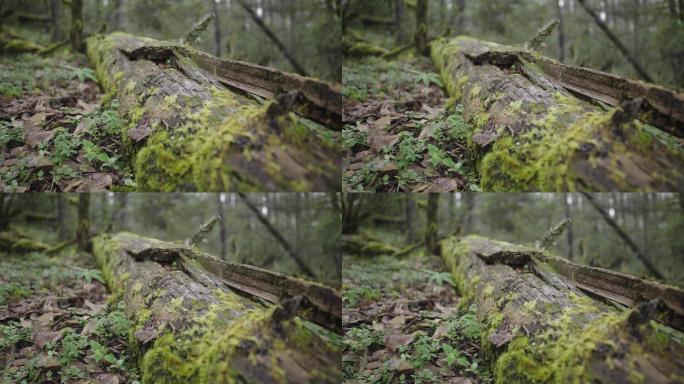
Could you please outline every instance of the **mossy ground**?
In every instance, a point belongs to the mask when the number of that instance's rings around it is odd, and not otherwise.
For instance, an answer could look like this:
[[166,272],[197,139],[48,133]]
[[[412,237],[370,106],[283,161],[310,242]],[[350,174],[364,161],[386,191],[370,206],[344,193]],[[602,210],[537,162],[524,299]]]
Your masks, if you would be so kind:
[[[465,152],[467,125],[463,120],[460,105],[445,100],[442,83],[427,59],[416,55],[410,50],[389,61],[379,57],[345,58],[343,78],[343,147],[346,151],[343,173],[345,191],[387,191],[440,192],[462,190],[478,190],[478,179]],[[369,38],[380,41],[386,40],[384,35],[370,34]]]
[[[482,329],[475,316],[476,307],[472,307],[455,292],[452,280],[447,272],[440,272],[444,266],[437,257],[425,255],[421,249],[401,259],[388,255],[362,256],[344,255],[343,286],[343,324],[345,331],[345,348],[343,356],[344,380],[362,383],[416,383],[445,382],[468,379],[483,383],[492,383],[492,376],[483,360],[484,354],[479,345]],[[398,232],[391,231],[373,232],[374,236],[399,248],[403,242]]]
[[[90,255],[79,252],[71,246],[54,255],[47,255],[39,252],[19,253],[0,249],[0,367],[0,381],[7,384],[24,382],[43,383],[111,382],[115,380],[133,383],[139,378],[134,360],[130,357],[127,345],[128,320],[123,313],[121,296],[109,294]],[[49,245],[58,241],[51,236],[43,232],[25,231],[27,237],[41,236]],[[24,228],[13,228],[24,232]]]

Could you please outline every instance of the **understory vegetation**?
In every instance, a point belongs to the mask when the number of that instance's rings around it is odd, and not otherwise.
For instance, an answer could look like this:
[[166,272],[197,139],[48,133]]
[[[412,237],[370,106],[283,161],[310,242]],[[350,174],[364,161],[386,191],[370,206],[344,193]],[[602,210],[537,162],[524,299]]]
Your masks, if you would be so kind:
[[101,191],[111,189],[128,189],[135,186],[131,172],[123,157],[120,134],[123,123],[118,114],[116,99],[103,97],[97,84],[93,70],[87,67],[83,59],[65,53],[59,56],[45,58],[32,54],[0,58],[0,189],[10,192],[42,191]]
[[134,359],[127,350],[129,322],[123,311],[123,302],[121,296],[112,296],[107,292],[101,272],[96,268],[90,255],[79,252],[71,245],[58,253],[49,255],[44,252],[35,252],[20,255],[7,250],[0,250],[0,364],[3,368],[0,378],[3,383],[72,383],[77,382],[124,383],[138,383],[138,374]]
[[344,115],[343,120],[343,145],[347,157],[344,166],[344,189],[348,191],[409,192],[439,192],[459,190],[478,191],[477,176],[471,161],[465,153],[467,133],[470,129],[463,119],[461,106],[447,101],[438,75],[434,73],[429,60],[407,53],[394,60],[386,60],[374,57],[346,61],[343,75]]
[[[421,249],[406,257],[398,258],[392,255],[383,255],[368,257],[345,255],[343,275],[343,324],[345,328],[345,348],[343,356],[344,379],[360,383],[467,383],[472,382],[493,383],[492,375],[484,361],[484,352],[479,345],[483,330],[475,315],[476,306],[461,299],[455,289],[451,275],[443,270],[442,262],[437,256],[425,254]],[[384,231],[374,235],[390,243],[399,243],[399,238],[393,233]]]

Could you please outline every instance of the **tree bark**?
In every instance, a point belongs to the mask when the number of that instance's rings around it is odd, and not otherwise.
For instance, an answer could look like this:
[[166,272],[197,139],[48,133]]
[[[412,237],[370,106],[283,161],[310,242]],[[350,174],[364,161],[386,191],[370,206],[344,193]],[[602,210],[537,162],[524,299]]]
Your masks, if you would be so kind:
[[124,16],[123,9],[124,4],[124,0],[113,0],[112,23],[112,30],[116,31],[122,29]]
[[84,24],[83,13],[83,0],[70,0],[71,20],[70,38],[71,50],[74,52],[84,52],[85,49],[83,33]]
[[217,215],[220,221],[219,224],[219,230],[220,252],[220,258],[225,260],[227,253],[226,254],[227,249],[226,228],[225,222],[223,204],[222,199],[223,193],[217,193],[216,196],[216,203]]
[[555,4],[556,10],[556,17],[559,21],[557,28],[558,34],[558,38],[557,43],[558,41],[557,49],[558,53],[558,59],[562,64],[565,60],[565,40],[564,27],[563,14],[563,10],[560,4],[559,0],[553,0]]
[[[223,61],[188,47],[168,45],[153,40],[117,33],[105,36],[98,35],[88,39],[88,55],[106,91],[115,94],[119,101],[119,112],[128,123],[124,143],[133,154],[132,162],[139,190],[152,191],[312,190],[323,191],[340,189],[341,173],[339,148],[334,141],[323,137],[306,127],[305,122],[290,113],[295,112],[319,122],[327,121],[333,129],[341,129],[332,121],[339,121],[335,115],[338,109],[341,117],[341,104],[337,104],[339,91],[325,83],[240,62]],[[247,97],[230,91],[224,84],[250,94],[273,99],[262,105]]]
[[583,8],[590,16],[598,26],[605,34],[612,43],[617,47],[620,52],[627,60],[641,78],[653,84],[654,80],[634,57],[619,39],[592,9],[586,4],[585,0],[577,0]]
[[397,45],[402,45],[407,43],[409,38],[406,28],[406,7],[405,0],[394,0],[395,19],[394,21],[395,25],[394,26],[396,34],[396,39]]
[[438,239],[438,217],[439,193],[428,193],[428,203],[426,208],[427,224],[425,235],[425,244],[428,252],[436,255],[440,254]]
[[214,14],[214,37],[215,53],[216,57],[221,57],[221,43],[222,37],[220,25],[219,10],[218,3],[214,0],[209,0],[211,4],[212,10]]
[[57,222],[59,226],[58,235],[60,240],[66,240],[67,235],[66,232],[67,227],[66,226],[66,196],[62,194],[58,194],[55,196],[57,208]]
[[303,76],[308,76],[307,72],[302,65],[298,62],[294,56],[284,45],[273,31],[271,31],[251,7],[247,4],[245,0],[237,0],[244,10],[249,14],[253,21],[254,21],[281,52],[292,66],[296,72]]
[[278,242],[283,248],[291,259],[293,259],[300,269],[309,277],[316,278],[317,274],[305,263],[301,257],[293,248],[289,243],[261,212],[242,192],[238,192],[238,194],[247,207],[252,211],[257,218]]
[[[684,96],[659,87],[632,81],[589,69],[567,66],[535,54],[466,37],[453,39],[438,39],[432,45],[432,56],[450,95],[463,103],[465,120],[472,125],[468,140],[470,152],[476,163],[483,189],[493,191],[539,190],[546,191],[585,190],[673,190],[684,181],[684,165],[681,148],[661,140],[653,129],[644,127],[636,118],[660,128],[675,136],[684,137]],[[615,107],[606,111],[596,102],[606,103]]]
[[61,40],[61,33],[59,21],[60,15],[60,0],[50,0],[50,13],[52,34],[51,36],[53,42],[57,42]]
[[78,220],[76,234],[76,240],[78,248],[82,251],[90,252],[91,248],[90,235],[90,193],[80,193],[78,199]]
[[[556,257],[548,256],[533,249],[475,236],[463,238],[448,238],[442,242],[442,254],[461,292],[475,302],[477,318],[483,329],[482,339],[497,382],[583,382],[604,383],[629,382],[634,376],[650,383],[670,383],[671,377],[684,376],[684,364],[676,357],[684,354],[684,347],[667,334],[678,331],[667,330],[660,324],[649,320],[659,320],[664,310],[677,310],[680,321],[684,302],[684,292],[678,289],[595,268],[581,267]],[[600,286],[618,293],[616,299],[631,294],[635,308],[623,310],[587,296],[583,289]],[[567,267],[573,264],[575,281],[555,272],[555,268]],[[588,285],[577,283],[581,276]],[[620,280],[631,282],[623,287]],[[682,327],[681,321],[672,324]]]
[[417,0],[416,5],[416,27],[414,39],[414,43],[418,54],[427,56],[429,55],[428,40],[427,34],[428,30],[428,0]]
[[[571,207],[568,201],[568,197],[572,195],[566,193],[561,196],[564,200],[564,212],[565,218],[569,223],[566,230],[566,239],[568,250],[567,255],[569,260],[573,260],[574,254],[574,246],[572,226]],[[573,201],[574,204],[574,198]]]
[[407,243],[412,244],[415,242],[416,238],[415,234],[416,208],[415,198],[413,194],[409,193],[405,194],[406,204],[406,223]]
[[602,217],[606,222],[625,243],[627,246],[643,264],[651,275],[662,280],[664,277],[651,262],[649,258],[645,255],[632,239],[622,229],[613,219],[598,203],[589,193],[583,193],[583,195],[589,202],[592,206]]
[[[296,314],[303,316],[317,305],[318,293],[309,294],[313,291],[336,296],[335,302],[341,313],[341,301],[338,294],[319,286],[309,286],[304,282],[252,267],[224,263],[212,257],[175,244],[124,233],[113,236],[98,236],[94,242],[94,254],[111,291],[123,294],[126,314],[132,319],[131,342],[138,353],[138,362],[143,382],[154,382],[162,378],[168,383],[184,383],[204,381],[215,383],[243,382],[266,383],[284,382],[321,383],[336,383],[341,375],[340,353],[319,335],[309,331],[303,322],[293,319]],[[281,305],[263,305],[253,299],[264,296]]]

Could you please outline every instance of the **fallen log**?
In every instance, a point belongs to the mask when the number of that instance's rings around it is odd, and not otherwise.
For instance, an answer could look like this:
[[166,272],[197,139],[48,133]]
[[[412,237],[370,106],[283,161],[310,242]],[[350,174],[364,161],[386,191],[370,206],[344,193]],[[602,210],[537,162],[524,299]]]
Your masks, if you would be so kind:
[[[105,90],[118,97],[120,113],[128,123],[122,133],[124,145],[131,151],[138,189],[156,191],[201,190],[284,190],[317,191],[338,190],[340,186],[340,154],[338,145],[324,134],[325,128],[311,128],[317,125],[290,112],[296,112],[319,121],[334,121],[336,89],[321,82],[244,63],[222,61],[188,47],[119,33],[109,35],[96,35],[87,39],[88,56]],[[244,94],[273,99],[262,105]]]
[[[581,382],[604,383],[629,382],[665,383],[680,382],[684,377],[684,334],[660,323],[663,310],[681,317],[684,294],[681,289],[639,279],[610,271],[576,265],[534,248],[510,244],[472,235],[464,238],[450,237],[441,242],[442,255],[460,291],[477,305],[477,316],[483,327],[482,342],[493,368],[497,382],[530,383],[561,382]],[[604,299],[609,291],[624,297],[631,295],[635,300],[621,303],[635,307],[627,308]]]
[[582,190],[593,191],[616,190],[675,190],[684,180],[684,155],[679,138],[684,137],[684,96],[654,85],[647,84],[588,69],[564,65],[533,52],[463,37],[452,39],[436,39],[431,46],[433,59],[454,102],[462,102],[464,119],[473,126],[468,138],[470,153],[477,166],[484,189],[493,191],[530,190]]
[[[113,236],[103,235],[94,239],[94,254],[110,289],[123,295],[125,302],[125,311],[134,325],[129,334],[131,344],[135,349],[143,382],[185,383],[193,382],[230,383],[237,382],[278,383],[336,383],[341,375],[340,351],[297,315],[307,316],[316,305],[319,293],[331,290],[321,286],[280,276],[282,280],[263,278],[274,274],[257,268],[245,266],[233,267],[185,246],[142,237],[128,233],[121,233]],[[264,305],[253,297],[263,297],[259,292],[272,292],[271,299],[280,303],[276,305]],[[337,310],[341,313],[341,301],[337,294]],[[244,278],[234,285],[236,275]],[[217,269],[225,268],[224,272],[216,275]]]
[[0,231],[0,250],[8,252],[18,253],[39,252],[43,252],[49,250],[50,246],[19,231]]

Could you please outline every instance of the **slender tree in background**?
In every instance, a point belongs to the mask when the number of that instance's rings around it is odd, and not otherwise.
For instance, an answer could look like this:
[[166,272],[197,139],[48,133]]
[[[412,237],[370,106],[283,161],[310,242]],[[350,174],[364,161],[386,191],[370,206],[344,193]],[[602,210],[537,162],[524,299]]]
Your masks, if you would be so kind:
[[111,18],[112,30],[118,30],[122,28],[123,20],[123,12],[124,0],[113,0],[113,8],[111,13],[112,17]]
[[464,0],[457,0],[457,5],[459,6],[454,8],[456,8],[457,16],[457,25],[458,33],[460,34],[464,34],[466,28],[465,23],[465,19],[466,1]]
[[313,278],[317,277],[316,273],[306,264],[300,256],[287,241],[284,237],[270,222],[267,217],[263,215],[261,211],[248,199],[244,193],[239,192],[238,194],[247,207],[252,211],[257,218],[285,250],[288,256],[294,260],[294,261],[305,274]]
[[395,19],[394,22],[395,23],[396,39],[398,45],[402,45],[407,43],[409,38],[406,28],[406,9],[405,0],[394,0]]
[[603,218],[606,222],[625,243],[628,247],[643,264],[651,275],[659,279],[663,279],[663,275],[659,272],[651,262],[631,238],[622,229],[608,213],[595,200],[590,194],[583,192],[582,194]]
[[214,35],[215,55],[219,58],[221,55],[221,42],[222,38],[220,26],[219,9],[218,4],[216,0],[207,0],[210,2],[212,11],[214,14]]
[[560,0],[553,0],[555,4],[556,12],[556,17],[559,22],[557,27],[558,33],[558,47],[557,51],[558,57],[560,62],[564,62],[565,41],[564,28],[563,15],[562,8],[560,4]]
[[428,14],[428,0],[417,0],[416,5],[416,26],[414,39],[415,43],[416,50],[419,54],[427,56],[429,54],[428,49],[428,40],[427,36],[428,26],[428,22],[427,18]]
[[590,16],[601,30],[605,33],[609,40],[613,43],[632,66],[639,76],[644,80],[653,83],[653,79],[639,63],[620,40],[610,29],[602,19],[586,4],[586,0],[576,0]]
[[77,245],[80,250],[90,252],[89,240],[90,224],[89,212],[90,204],[90,193],[80,193],[78,199],[78,220],[76,234],[76,239]]
[[414,243],[416,239],[415,232],[416,206],[414,195],[410,193],[405,194],[406,200],[406,219],[407,243],[410,244]]
[[116,193],[115,196],[115,200],[117,204],[116,226],[118,230],[126,230],[128,227],[127,223],[128,219],[128,194],[124,193]]
[[50,0],[50,13],[51,21],[52,37],[52,41],[57,42],[61,37],[60,32],[61,32],[59,20],[60,12],[60,0]]
[[74,52],[84,52],[85,48],[83,36],[84,21],[83,16],[83,0],[69,0],[71,15],[71,21],[70,38],[71,50]]
[[298,74],[305,76],[308,76],[307,72],[301,64],[297,61],[293,55],[285,46],[272,30],[267,26],[251,7],[247,4],[246,0],[236,0],[249,15],[252,19],[270,39],[282,53]]
[[565,219],[569,221],[566,230],[566,239],[568,247],[568,259],[571,260],[573,259],[573,237],[572,226],[571,209],[569,201],[570,195],[568,192],[563,195],[564,201],[564,211]]
[[429,193],[428,198],[428,202],[426,210],[427,221],[427,225],[425,233],[425,244],[429,253],[435,254],[439,254],[438,233],[438,215],[439,193]]
[[223,206],[222,196],[226,196],[222,193],[216,193],[216,204],[217,216],[219,220],[219,229],[220,251],[220,257],[225,260],[226,256],[226,229]]
[[64,225],[66,218],[66,199],[65,195],[60,193],[61,194],[56,194],[56,198],[57,218],[59,224],[60,222],[58,233],[59,239],[63,241],[66,239],[66,225]]

